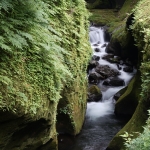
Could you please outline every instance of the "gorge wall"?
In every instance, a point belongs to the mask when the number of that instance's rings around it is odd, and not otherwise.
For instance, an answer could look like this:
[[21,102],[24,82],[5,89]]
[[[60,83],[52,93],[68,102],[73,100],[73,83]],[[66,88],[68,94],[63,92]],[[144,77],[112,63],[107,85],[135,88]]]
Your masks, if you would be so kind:
[[79,133],[82,127],[86,108],[87,90],[86,68],[91,55],[91,49],[88,40],[88,13],[85,7],[85,2],[82,0],[69,1],[65,0],[52,1],[44,0],[25,1],[17,0],[3,0],[0,2],[1,8],[0,18],[1,24],[0,49],[1,53],[0,60],[0,140],[0,150],[6,150],[10,149],[15,150],[21,149],[24,150],[28,149],[51,150],[57,150],[57,139],[56,122],[57,124],[58,131],[75,135]]

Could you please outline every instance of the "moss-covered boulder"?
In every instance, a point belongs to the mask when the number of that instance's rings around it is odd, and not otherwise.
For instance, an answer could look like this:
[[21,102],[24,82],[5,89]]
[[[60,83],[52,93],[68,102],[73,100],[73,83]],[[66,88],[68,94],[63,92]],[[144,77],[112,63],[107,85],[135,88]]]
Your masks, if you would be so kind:
[[89,87],[88,90],[88,100],[87,98],[88,102],[92,102],[95,101],[96,102],[101,100],[102,96],[102,94],[99,87],[95,85],[93,85]]

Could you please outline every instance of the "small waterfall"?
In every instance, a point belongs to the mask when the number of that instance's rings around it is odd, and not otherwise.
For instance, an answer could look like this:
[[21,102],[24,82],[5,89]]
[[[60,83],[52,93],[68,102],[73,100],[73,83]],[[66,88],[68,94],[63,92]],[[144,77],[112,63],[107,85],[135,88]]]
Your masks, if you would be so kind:
[[102,43],[103,45],[104,41],[104,31],[100,28],[92,28],[89,34],[90,36],[90,42],[93,44],[98,44]]

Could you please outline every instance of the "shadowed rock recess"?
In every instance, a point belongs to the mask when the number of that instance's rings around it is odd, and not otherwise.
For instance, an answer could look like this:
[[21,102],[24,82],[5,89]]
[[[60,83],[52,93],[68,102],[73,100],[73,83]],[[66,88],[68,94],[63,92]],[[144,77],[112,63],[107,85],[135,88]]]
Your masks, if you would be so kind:
[[[88,19],[88,14],[84,0],[70,0],[72,1],[65,0],[61,1],[51,0],[26,1],[10,0],[0,1],[0,23],[1,21],[0,30],[1,33],[0,48],[1,53],[0,58],[0,150],[58,150],[57,137],[57,132],[70,133],[68,134],[75,135],[79,133],[83,125],[87,98],[87,65],[91,57],[91,49],[88,38],[88,28],[89,24]],[[58,129],[56,130],[56,123]]]

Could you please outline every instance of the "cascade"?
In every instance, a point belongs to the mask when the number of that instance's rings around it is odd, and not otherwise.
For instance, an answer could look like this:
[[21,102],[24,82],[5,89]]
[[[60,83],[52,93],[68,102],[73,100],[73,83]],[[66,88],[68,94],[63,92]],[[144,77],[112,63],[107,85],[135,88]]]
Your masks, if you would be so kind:
[[[120,68],[119,70],[116,64],[117,63],[111,63],[108,61],[103,59],[104,56],[108,55],[105,51],[108,42],[105,42],[104,37],[104,31],[103,27],[98,27],[92,26],[91,25],[89,34],[91,46],[93,50],[93,55],[97,56],[101,57],[100,58],[98,62],[99,65],[106,65],[113,69],[117,70],[119,73],[117,77],[118,78],[124,82],[124,84],[120,86],[107,86],[103,84],[105,80],[107,80],[108,79],[100,80],[97,84],[97,85],[100,89],[102,93],[102,97],[100,101],[98,102],[88,102],[87,107],[85,122],[85,123],[81,132],[74,140],[73,138],[73,144],[65,149],[58,149],[61,150],[105,150],[113,137],[123,126],[125,124],[125,120],[121,120],[116,117],[114,113],[114,109],[115,101],[113,98],[115,93],[116,93],[127,85],[133,76],[136,72],[136,69],[133,69],[133,71],[129,73],[130,72],[126,72],[122,69],[127,66],[124,64],[119,64]],[[89,71],[89,74],[95,72],[95,68],[94,68]],[[99,49],[101,51],[95,51],[95,49]],[[114,56],[114,58],[116,57],[118,56]]]

